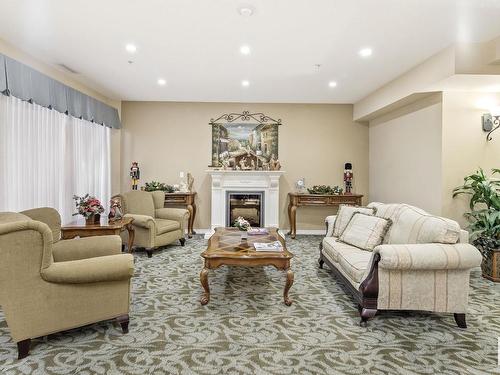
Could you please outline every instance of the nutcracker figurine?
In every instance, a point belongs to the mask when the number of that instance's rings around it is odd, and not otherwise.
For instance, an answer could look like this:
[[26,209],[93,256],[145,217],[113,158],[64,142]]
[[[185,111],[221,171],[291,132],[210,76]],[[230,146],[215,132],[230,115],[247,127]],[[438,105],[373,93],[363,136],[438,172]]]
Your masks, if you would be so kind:
[[346,196],[352,194],[352,182],[353,178],[352,165],[351,163],[345,163],[344,174],[345,192]]
[[132,190],[137,190],[138,182],[138,181],[140,178],[140,170],[137,162],[132,162],[132,165],[130,169],[130,176],[132,180]]

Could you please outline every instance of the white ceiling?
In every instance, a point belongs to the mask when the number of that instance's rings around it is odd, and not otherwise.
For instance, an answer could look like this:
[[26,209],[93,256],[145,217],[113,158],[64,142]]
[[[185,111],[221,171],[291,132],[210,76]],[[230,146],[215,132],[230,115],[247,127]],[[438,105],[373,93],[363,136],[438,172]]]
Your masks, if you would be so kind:
[[[427,58],[457,41],[486,41],[500,35],[500,0],[242,0],[31,0],[0,0],[0,38],[50,64],[62,63],[79,72],[76,79],[115,99],[130,100],[209,101],[319,103],[353,103]],[[240,16],[236,9],[244,3],[255,7],[254,15],[247,18]],[[358,57],[358,50],[363,47],[373,47],[373,54],[368,60]],[[137,45],[137,53],[131,57],[123,48],[129,41]],[[239,47],[246,43],[253,49],[249,56],[240,55]],[[167,86],[159,87],[156,82],[159,77],[167,79]],[[331,79],[339,83],[335,89],[327,86]],[[250,80],[250,87],[241,86],[241,80]],[[321,64],[319,71],[314,64]]]

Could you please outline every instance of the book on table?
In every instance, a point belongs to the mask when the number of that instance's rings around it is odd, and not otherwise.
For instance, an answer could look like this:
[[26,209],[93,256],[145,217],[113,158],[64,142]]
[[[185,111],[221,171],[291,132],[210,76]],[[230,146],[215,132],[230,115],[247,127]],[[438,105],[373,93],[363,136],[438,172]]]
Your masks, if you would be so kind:
[[261,243],[257,242],[253,244],[255,248],[256,251],[283,251],[283,247],[280,241],[273,241],[275,242],[265,243]]
[[247,231],[249,235],[265,235],[269,234],[269,230],[266,228],[251,228],[247,230]]

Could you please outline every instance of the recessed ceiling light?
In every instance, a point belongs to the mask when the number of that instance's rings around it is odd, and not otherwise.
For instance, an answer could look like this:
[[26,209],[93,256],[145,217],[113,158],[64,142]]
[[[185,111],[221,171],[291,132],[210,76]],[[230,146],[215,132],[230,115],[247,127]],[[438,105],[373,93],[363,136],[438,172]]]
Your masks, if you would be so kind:
[[337,86],[337,82],[334,81],[330,81],[328,84],[329,87],[333,88]]
[[240,50],[241,54],[245,55],[249,55],[251,51],[249,46],[248,45],[244,45],[240,47]]
[[243,80],[241,83],[242,86],[244,87],[248,87],[250,84],[251,83],[247,80]]
[[249,17],[250,16],[254,13],[254,9],[252,6],[248,5],[242,5],[244,6],[240,6],[238,9],[239,14],[245,17]]
[[161,78],[160,79],[159,78],[157,82],[158,84],[158,85],[162,86],[166,85],[166,80]]
[[363,48],[359,51],[359,55],[364,58],[366,58],[372,55],[373,52],[371,48]]
[[129,43],[130,44],[126,44],[125,48],[127,52],[132,53],[132,54],[136,52],[137,51],[137,47],[133,44]]

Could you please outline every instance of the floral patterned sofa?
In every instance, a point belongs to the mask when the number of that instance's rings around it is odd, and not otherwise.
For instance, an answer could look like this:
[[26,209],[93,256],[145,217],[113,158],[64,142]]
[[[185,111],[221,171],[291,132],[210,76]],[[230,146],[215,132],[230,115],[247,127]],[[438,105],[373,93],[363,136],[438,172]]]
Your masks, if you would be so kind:
[[[406,204],[393,204],[371,203],[365,208],[345,208],[341,206],[337,215],[326,217],[327,233],[320,246],[319,264],[322,269],[325,262],[335,275],[356,298],[361,318],[360,325],[366,325],[367,320],[375,315],[378,310],[419,310],[443,313],[453,313],[457,325],[462,328],[466,328],[465,316],[468,304],[469,280],[470,270],[480,265],[481,256],[478,250],[468,243],[468,233],[460,228],[458,223],[452,220],[431,215],[420,209]],[[339,236],[338,226],[345,226],[362,212],[357,214],[357,210],[363,210],[365,214],[388,220],[387,230],[381,234],[380,244],[375,243],[371,251],[342,242],[347,229]],[[372,233],[370,227],[363,231]]]

